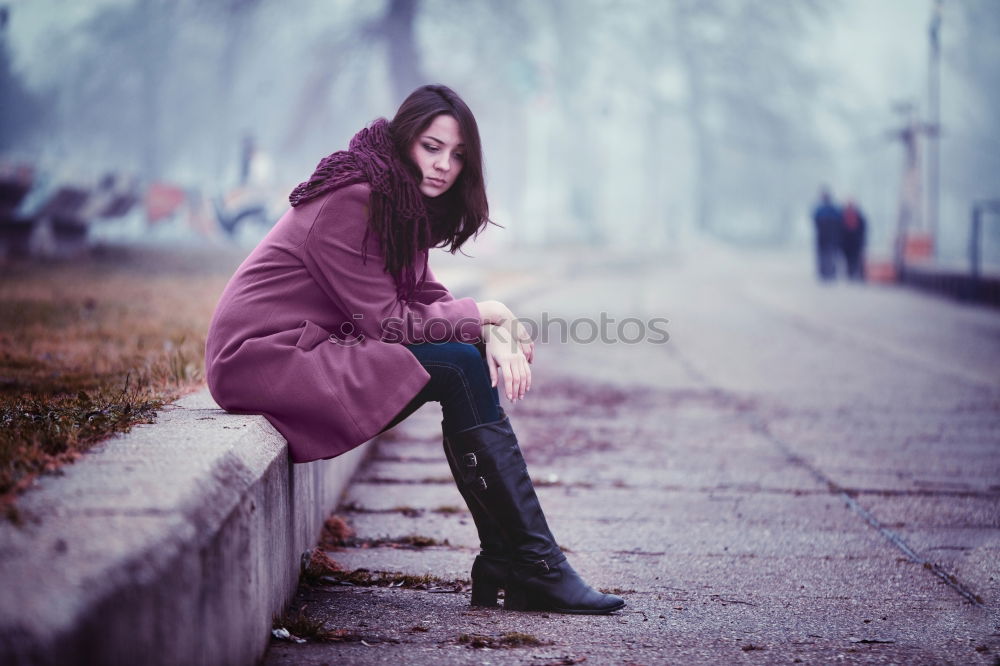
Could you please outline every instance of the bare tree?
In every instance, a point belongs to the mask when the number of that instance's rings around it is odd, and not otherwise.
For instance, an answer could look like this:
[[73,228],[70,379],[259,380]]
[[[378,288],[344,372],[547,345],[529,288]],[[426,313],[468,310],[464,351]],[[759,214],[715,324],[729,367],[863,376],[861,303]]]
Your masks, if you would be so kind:
[[419,4],[418,0],[390,0],[384,17],[381,22],[371,27],[373,32],[381,37],[387,49],[390,74],[396,99],[401,101],[415,88],[425,82],[420,65],[420,55],[416,44],[415,23]]
[[720,195],[732,202],[738,198],[753,206],[765,206],[797,194],[780,189],[787,179],[789,163],[820,154],[824,148],[810,121],[820,100],[817,92],[822,82],[821,74],[797,56],[812,30],[820,26],[827,13],[827,7],[817,2],[787,0],[764,3],[734,3],[717,0],[676,0],[674,18],[678,52],[688,81],[688,115],[695,148],[695,225],[704,230],[718,230]]
[[7,38],[7,32],[10,19],[10,9],[5,6],[0,6],[0,107],[3,117],[0,121],[0,151],[5,151],[22,145],[39,132],[46,121],[48,110],[46,97],[30,90],[18,74],[12,68],[11,56]]

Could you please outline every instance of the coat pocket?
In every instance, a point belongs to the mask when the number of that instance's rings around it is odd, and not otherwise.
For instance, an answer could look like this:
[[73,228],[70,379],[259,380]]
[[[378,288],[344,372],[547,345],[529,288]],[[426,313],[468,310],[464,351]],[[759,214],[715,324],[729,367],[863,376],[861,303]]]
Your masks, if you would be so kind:
[[305,320],[302,325],[303,329],[296,344],[298,348],[308,351],[314,348],[319,344],[329,338],[329,332],[311,321]]

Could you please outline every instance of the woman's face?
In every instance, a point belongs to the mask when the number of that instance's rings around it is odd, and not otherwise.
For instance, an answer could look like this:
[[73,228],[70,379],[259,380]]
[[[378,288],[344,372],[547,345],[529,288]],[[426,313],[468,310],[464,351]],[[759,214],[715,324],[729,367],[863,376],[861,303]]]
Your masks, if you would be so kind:
[[415,139],[410,151],[410,157],[423,176],[418,188],[427,197],[437,197],[448,191],[456,181],[464,165],[465,149],[459,125],[455,118],[449,115],[442,114],[435,117],[428,127]]

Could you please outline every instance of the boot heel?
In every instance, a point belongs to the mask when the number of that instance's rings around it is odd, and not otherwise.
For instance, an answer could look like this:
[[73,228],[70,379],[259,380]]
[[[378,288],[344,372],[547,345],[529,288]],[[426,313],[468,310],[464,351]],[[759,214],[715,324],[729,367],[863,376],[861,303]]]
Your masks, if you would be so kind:
[[529,610],[529,600],[527,591],[524,587],[508,585],[505,589],[504,606],[504,610],[519,611],[525,611]]
[[473,579],[471,595],[471,605],[481,607],[497,607],[497,602],[499,586],[491,582],[486,582]]

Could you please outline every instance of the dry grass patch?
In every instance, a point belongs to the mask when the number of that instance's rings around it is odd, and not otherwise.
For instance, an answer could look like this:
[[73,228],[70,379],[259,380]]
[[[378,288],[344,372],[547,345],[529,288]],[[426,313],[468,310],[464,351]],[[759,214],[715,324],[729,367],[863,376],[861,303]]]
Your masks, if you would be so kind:
[[303,565],[300,577],[300,583],[313,586],[323,585],[329,581],[336,582],[336,579],[331,577],[343,570],[340,564],[331,558],[321,548],[314,548],[303,556]]
[[354,531],[346,521],[341,517],[337,515],[332,515],[325,520],[319,539],[319,546],[325,550],[339,550],[348,545],[350,541],[354,536]]
[[524,647],[535,647],[551,645],[553,643],[538,638],[533,635],[519,632],[506,632],[498,636],[475,634],[462,634],[457,637],[456,643],[476,649],[488,648],[493,649],[504,649]]
[[377,587],[400,588],[447,593],[460,593],[470,590],[471,581],[464,579],[446,579],[430,574],[416,575],[399,572],[381,571],[374,571],[362,568],[349,571],[333,571],[326,578],[332,583],[360,587]]
[[62,261],[21,261],[0,265],[0,509],[8,518],[17,520],[16,497],[38,475],[72,461],[93,444],[136,423],[151,422],[157,408],[200,386],[204,377],[203,359],[205,334],[216,301],[244,253],[219,249],[187,249],[167,250],[103,248],[77,259]]
[[[393,643],[400,643],[397,639],[390,638],[374,635],[365,635],[346,629],[340,629],[328,628],[324,620],[309,616],[306,612],[307,606],[302,606],[297,613],[287,613],[281,617],[275,617],[272,622],[273,636],[294,642],[360,642],[369,645],[386,642]],[[287,639],[280,633],[283,629],[288,635]]]

